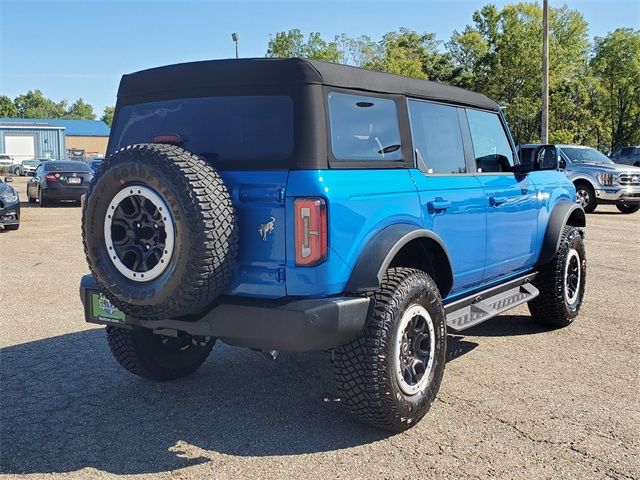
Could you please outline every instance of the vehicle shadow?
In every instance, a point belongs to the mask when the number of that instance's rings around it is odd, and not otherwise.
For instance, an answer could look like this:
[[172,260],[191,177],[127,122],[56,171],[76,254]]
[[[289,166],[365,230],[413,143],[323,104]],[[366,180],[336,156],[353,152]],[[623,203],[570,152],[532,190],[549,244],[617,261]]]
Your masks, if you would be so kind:
[[[63,202],[51,203],[42,208],[45,209],[58,208],[76,208],[80,207],[80,203],[71,201],[69,202]],[[31,203],[27,201],[20,201],[20,205],[21,209],[30,208],[41,208],[38,202],[34,202],[36,203]]]
[[537,324],[530,315],[500,315],[462,332],[467,337],[490,337],[509,336],[530,335],[548,332],[551,328]]
[[[140,474],[169,471],[214,460],[216,455],[253,456],[293,455],[337,450],[374,442],[389,437],[389,433],[366,427],[347,415],[336,398],[330,355],[324,352],[304,354],[280,354],[275,362],[266,361],[259,353],[217,344],[208,360],[194,375],[174,382],[156,383],[133,376],[116,364],[109,351],[104,329],[92,329],[0,349],[0,438],[0,471],[10,473],[70,472],[89,467],[117,474]],[[461,335],[448,335],[447,362],[468,353],[478,346],[469,336],[515,335],[541,332],[526,316],[504,316],[473,328]]]
[[293,455],[341,449],[377,441],[390,434],[363,426],[346,415],[335,400],[330,355],[322,352],[309,354],[281,354],[275,362],[269,362],[256,352],[217,344],[205,365],[190,377],[169,383],[155,383],[133,376],[118,366],[112,358],[102,329],[94,329],[0,349],[1,404],[0,421],[0,471],[15,473],[69,472],[88,467],[119,474],[137,474],[167,471],[209,461],[218,453],[239,456]]

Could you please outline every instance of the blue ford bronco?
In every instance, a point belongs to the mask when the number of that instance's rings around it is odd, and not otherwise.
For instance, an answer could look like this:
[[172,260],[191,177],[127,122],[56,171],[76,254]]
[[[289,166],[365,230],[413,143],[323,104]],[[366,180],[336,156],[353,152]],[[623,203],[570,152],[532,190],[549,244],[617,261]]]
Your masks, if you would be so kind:
[[567,327],[580,311],[585,287],[584,211],[576,202],[576,188],[558,169],[555,146],[538,146],[529,164],[522,164],[499,106],[483,95],[436,83],[303,59],[250,59],[196,62],[141,71],[122,77],[106,160],[92,183],[83,206],[83,242],[91,274],[82,278],[80,292],[87,322],[106,325],[108,343],[119,364],[136,375],[166,381],[190,374],[206,360],[216,340],[265,352],[331,350],[338,379],[339,396],[349,411],[367,423],[393,431],[405,430],[425,416],[439,389],[445,367],[447,331],[458,332],[526,302],[535,321],[550,327]]

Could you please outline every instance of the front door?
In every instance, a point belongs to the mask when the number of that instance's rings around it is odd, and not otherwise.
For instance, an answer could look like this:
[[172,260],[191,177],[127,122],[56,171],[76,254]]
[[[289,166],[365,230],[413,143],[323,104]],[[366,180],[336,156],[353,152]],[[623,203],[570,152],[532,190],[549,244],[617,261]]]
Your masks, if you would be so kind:
[[483,187],[487,211],[487,252],[483,283],[488,283],[502,277],[508,276],[522,270],[532,267],[536,259],[538,203],[536,187],[532,180],[526,175],[513,173],[515,156],[501,117],[496,113],[470,109],[466,111],[475,160],[476,177]]
[[454,273],[454,282],[451,295],[472,288],[480,284],[483,278],[485,260],[486,238],[485,230],[486,222],[485,194],[481,184],[475,176],[467,172],[460,121],[460,108],[417,100],[409,100],[409,110],[416,158],[419,169],[411,170],[419,194],[425,226],[442,238],[448,249]]

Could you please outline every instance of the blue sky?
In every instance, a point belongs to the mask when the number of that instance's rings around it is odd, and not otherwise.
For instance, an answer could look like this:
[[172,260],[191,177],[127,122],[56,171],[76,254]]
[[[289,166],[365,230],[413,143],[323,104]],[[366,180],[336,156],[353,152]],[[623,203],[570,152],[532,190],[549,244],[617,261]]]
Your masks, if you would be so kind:
[[[0,93],[12,97],[37,87],[54,100],[83,98],[94,106],[99,116],[105,106],[114,104],[119,79],[122,74],[154,66],[196,60],[233,57],[234,48],[230,33],[237,31],[240,37],[240,57],[264,56],[270,34],[299,27],[305,34],[317,30],[327,39],[344,32],[354,37],[365,34],[375,39],[402,26],[420,31],[434,32],[440,40],[447,41],[453,30],[461,30],[471,22],[472,13],[488,2],[465,0],[374,1],[241,1],[113,0],[0,0]],[[590,36],[600,36],[618,27],[640,28],[640,0],[571,0],[564,3],[581,11],[590,24]],[[563,2],[550,0],[551,6],[560,6]],[[512,2],[493,1],[499,7]]]

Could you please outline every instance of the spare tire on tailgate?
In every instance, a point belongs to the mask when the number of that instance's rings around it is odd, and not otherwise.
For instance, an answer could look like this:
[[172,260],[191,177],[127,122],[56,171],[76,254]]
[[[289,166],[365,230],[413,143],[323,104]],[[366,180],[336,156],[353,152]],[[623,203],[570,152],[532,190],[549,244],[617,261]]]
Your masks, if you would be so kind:
[[200,157],[177,146],[162,144],[138,144],[123,148],[107,159],[92,184],[83,208],[82,233],[85,252],[91,272],[104,293],[115,306],[126,313],[144,319],[172,318],[200,312],[224,291],[233,273],[237,250],[237,221],[229,192],[217,171]]

